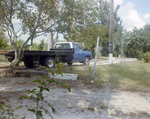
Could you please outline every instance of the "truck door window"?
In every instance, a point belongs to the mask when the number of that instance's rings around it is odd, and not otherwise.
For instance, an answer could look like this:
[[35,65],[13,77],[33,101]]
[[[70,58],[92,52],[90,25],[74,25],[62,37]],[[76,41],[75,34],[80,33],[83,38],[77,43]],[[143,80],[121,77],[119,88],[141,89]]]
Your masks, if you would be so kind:
[[80,48],[77,44],[73,44],[73,48],[76,50],[80,50]]

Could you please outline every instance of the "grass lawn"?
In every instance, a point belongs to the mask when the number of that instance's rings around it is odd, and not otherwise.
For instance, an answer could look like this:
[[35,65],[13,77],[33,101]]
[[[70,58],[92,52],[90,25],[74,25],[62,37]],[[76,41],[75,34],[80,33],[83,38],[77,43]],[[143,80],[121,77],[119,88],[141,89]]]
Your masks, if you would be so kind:
[[91,75],[93,74],[93,67],[79,66],[66,67],[64,68],[65,72],[73,73],[77,73],[79,76],[79,80],[81,80],[85,83],[92,83],[97,84],[103,86],[108,83],[111,87],[124,90],[137,91],[141,91],[150,90],[150,63],[144,63],[144,61],[136,61],[134,62],[126,62],[125,64],[121,63],[119,64],[107,65],[97,66],[96,69],[97,67],[96,71],[95,76]]

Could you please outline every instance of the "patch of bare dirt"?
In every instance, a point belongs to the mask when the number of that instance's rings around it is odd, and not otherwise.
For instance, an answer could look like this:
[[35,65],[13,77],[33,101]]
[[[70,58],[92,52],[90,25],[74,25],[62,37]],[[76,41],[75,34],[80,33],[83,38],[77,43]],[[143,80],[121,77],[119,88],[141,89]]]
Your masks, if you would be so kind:
[[[69,93],[67,89],[59,87],[60,86],[51,86],[51,92],[49,93],[45,92],[44,95],[47,97],[44,99],[51,103],[56,110],[55,114],[52,113],[54,119],[109,119],[116,118],[120,119],[131,118],[139,118],[143,119],[143,118],[147,119],[150,118],[150,97],[149,93],[141,93],[122,91],[105,89],[101,87],[102,88],[94,88],[93,86],[89,86],[83,85],[82,81],[80,80],[75,82],[68,82],[68,86],[69,84],[71,88],[71,93]],[[20,105],[30,105],[32,109],[35,105],[32,101],[28,100],[19,100],[18,97],[24,95],[26,95],[26,90],[37,87],[35,85],[28,83],[29,81],[33,79],[33,78],[20,77],[14,78],[8,77],[10,78],[0,78],[0,103],[4,103],[13,107],[16,107]],[[21,109],[17,110],[16,109],[15,114],[19,114],[22,119],[25,115],[26,119],[33,119],[35,118],[32,113],[29,112],[24,108]],[[46,114],[45,117],[46,119],[50,119],[49,118]],[[41,104],[46,108],[47,107],[45,104]],[[50,107],[48,110],[51,111]]]
[[[108,87],[99,87],[92,84],[84,84],[81,79],[76,81],[67,81],[67,84],[71,87],[71,91],[69,94],[68,90],[59,86],[54,85],[54,84],[49,87],[51,87],[51,91],[50,93],[46,92],[44,92],[45,100],[51,104],[56,110],[56,112],[52,114],[51,108],[49,108],[46,104],[42,103],[39,103],[44,107],[48,109],[51,113],[54,119],[115,119],[149,119],[150,117],[150,93],[140,92],[121,91],[119,90],[111,89]],[[28,105],[32,108],[36,107],[35,106],[35,103],[30,100],[26,99],[22,100],[17,99],[21,96],[26,95],[26,91],[29,89],[37,88],[37,84],[32,84],[28,82],[34,79],[32,78],[34,77],[0,77],[0,105],[3,104],[11,105],[13,109],[14,108],[21,105]],[[26,108],[22,108],[15,111],[15,115],[20,115],[19,119],[23,119],[23,117],[26,119],[35,119],[34,113],[28,112]],[[44,118],[46,119],[50,119],[50,117],[49,116],[44,114]]]

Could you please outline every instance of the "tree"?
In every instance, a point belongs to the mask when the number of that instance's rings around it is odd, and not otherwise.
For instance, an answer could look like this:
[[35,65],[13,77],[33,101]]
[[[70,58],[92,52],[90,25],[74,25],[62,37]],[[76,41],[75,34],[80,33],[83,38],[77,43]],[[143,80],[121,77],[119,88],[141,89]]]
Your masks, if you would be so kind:
[[5,30],[0,27],[0,49],[4,50],[7,46],[7,44],[9,40],[5,35],[4,31]]
[[35,41],[31,47],[30,45],[31,49],[32,50],[38,50],[38,45]]
[[[74,37],[73,34],[73,32],[78,32],[79,34],[78,29],[79,31],[80,27],[86,27],[86,24],[92,20],[95,15],[94,9],[95,7],[93,8],[94,4],[93,6],[94,0],[71,0],[67,1],[69,0],[64,0],[63,3],[62,8],[61,6],[60,15],[61,13],[60,18],[63,20],[61,21],[60,22],[58,27],[58,31],[62,31],[61,32],[64,36],[65,39],[68,39]],[[96,22],[96,19],[95,20]]]
[[[100,45],[102,49],[102,55],[107,56],[108,56],[109,50],[108,52],[109,42],[109,21],[110,15],[109,17],[110,4],[106,1],[100,1],[100,4],[99,4],[93,0],[80,0],[80,2],[78,1],[72,0],[70,1],[66,1],[64,9],[65,12],[62,12],[65,14],[61,16],[67,16],[64,18],[67,18],[65,23],[65,27],[61,27],[67,29],[64,35],[65,37],[65,39],[67,39],[70,41],[80,42],[84,42],[85,44],[85,48],[93,52],[93,57],[95,53],[95,48],[98,35],[100,39]],[[122,37],[123,35],[122,33],[123,29],[122,25],[122,21],[119,16],[118,18],[117,12],[119,8],[119,6],[117,6],[114,13],[114,42],[115,50],[120,53],[121,49],[123,49],[122,47],[123,41]]]
[[119,10],[120,6],[118,5],[115,10],[114,13],[114,38],[113,39],[114,43],[113,41],[114,45],[113,43],[114,50],[114,54],[113,52],[114,56],[117,56],[119,54],[123,54],[123,48],[124,42],[123,29],[122,22],[121,18],[117,15],[117,11]]
[[143,34],[145,37],[146,41],[143,48],[143,53],[150,52],[150,24],[146,24],[144,27],[144,34]]
[[125,46],[126,44],[125,50],[125,54],[129,57],[136,57],[137,59],[141,59],[144,52],[145,53],[149,51],[150,51],[150,25],[148,24],[147,24],[143,27],[145,28],[137,29],[136,26],[133,30],[133,31],[128,32],[126,36],[128,36],[125,39]]
[[[33,43],[33,39],[48,32],[52,30],[53,25],[54,25],[58,23],[58,19],[59,13],[57,8],[58,6],[58,0],[22,0],[24,1],[16,0],[1,0],[0,3],[0,25],[6,30],[7,30],[10,41],[14,48],[15,57],[10,66],[12,71],[18,63],[20,61],[19,60],[23,58],[22,55],[21,51],[24,50],[25,50],[25,48],[32,45]],[[24,42],[18,50],[17,47],[17,42],[19,38],[22,34],[28,34],[28,36]],[[17,29],[15,29],[15,20],[19,20],[19,24],[18,25],[20,26],[19,30]],[[53,23],[50,25],[47,23],[52,19],[53,19]],[[30,40],[30,45],[29,43]],[[18,53],[17,50],[19,51]]]
[[[98,36],[98,32],[93,31],[93,29],[95,29],[96,24],[92,24],[96,21],[96,13],[98,16],[98,13],[95,4],[95,0],[68,0],[64,0],[64,3],[62,7],[61,14],[62,19],[64,19],[63,22],[60,22],[58,28],[61,31],[66,31],[64,32],[63,32],[64,38],[68,41],[80,42],[84,42],[86,46],[86,49],[90,49],[90,51],[93,51],[95,46],[94,47],[93,43],[91,44],[90,44],[94,38],[94,44],[97,38],[96,37]],[[93,36],[90,36],[93,32],[94,33]],[[97,26],[96,31],[99,30]],[[89,34],[86,33],[88,32]],[[91,34],[90,33],[91,31]]]
[[38,50],[43,51],[41,50],[46,50],[47,48],[47,42],[46,44],[44,39],[43,38],[40,42],[40,44],[38,44]]

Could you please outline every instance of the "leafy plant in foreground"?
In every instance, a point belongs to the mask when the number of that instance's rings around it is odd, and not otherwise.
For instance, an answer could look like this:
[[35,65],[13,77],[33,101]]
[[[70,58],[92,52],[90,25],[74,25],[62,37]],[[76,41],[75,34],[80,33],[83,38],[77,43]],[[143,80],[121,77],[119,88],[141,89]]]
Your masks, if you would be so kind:
[[43,66],[40,68],[44,68],[47,69],[48,72],[50,72],[50,74],[54,77],[50,78],[42,76],[36,76],[34,80],[30,81],[30,83],[39,83],[38,87],[31,90],[27,90],[28,94],[28,96],[24,96],[20,97],[20,99],[24,98],[29,99],[36,103],[36,104],[35,108],[30,108],[30,107],[26,105],[26,106],[28,109],[28,111],[32,112],[36,115],[36,119],[40,119],[43,118],[43,113],[44,111],[46,115],[47,114],[52,118],[53,118],[48,110],[44,108],[44,107],[40,105],[40,102],[43,102],[48,105],[47,106],[51,107],[53,113],[55,112],[55,108],[49,103],[45,100],[44,101],[45,96],[44,98],[43,93],[45,91],[50,92],[50,88],[49,84],[53,83],[58,84],[62,84],[60,85],[68,89],[69,92],[71,92],[70,87],[65,84],[67,83],[63,82],[59,82],[55,80],[54,79],[54,78],[56,74],[60,74],[63,75],[63,71],[62,70],[63,64],[58,64],[58,67],[56,69],[52,70],[49,68]]
[[14,115],[14,111],[22,107],[23,106],[19,106],[13,109],[12,108],[10,105],[1,104],[0,107],[0,119],[11,119],[9,118],[14,119],[16,119],[17,115]]

